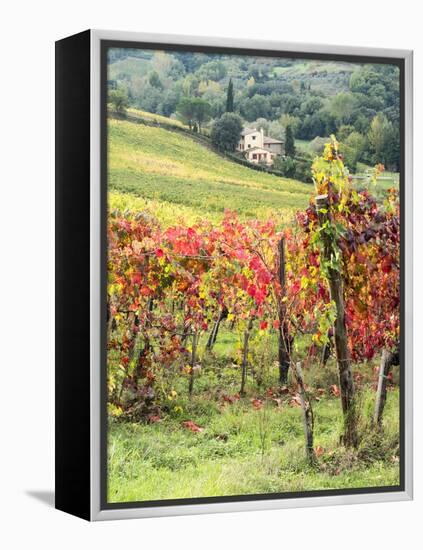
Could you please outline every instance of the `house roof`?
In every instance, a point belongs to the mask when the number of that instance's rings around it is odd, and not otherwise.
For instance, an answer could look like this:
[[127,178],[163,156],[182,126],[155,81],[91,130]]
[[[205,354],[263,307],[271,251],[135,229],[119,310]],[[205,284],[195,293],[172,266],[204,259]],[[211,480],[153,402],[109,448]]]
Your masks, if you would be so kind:
[[253,133],[259,132],[257,129],[253,128],[244,128],[241,132],[241,136],[244,136]]
[[264,139],[264,143],[268,143],[281,144],[283,143],[283,141],[275,139],[271,137],[265,136]]

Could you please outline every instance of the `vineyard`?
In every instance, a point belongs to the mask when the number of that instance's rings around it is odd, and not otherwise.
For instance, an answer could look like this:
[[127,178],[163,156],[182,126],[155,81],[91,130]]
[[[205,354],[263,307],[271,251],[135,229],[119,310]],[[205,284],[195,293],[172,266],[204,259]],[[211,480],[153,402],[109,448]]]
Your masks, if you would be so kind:
[[[314,187],[247,170],[189,143],[184,148],[184,168],[174,159],[170,170],[162,154],[173,147],[177,155],[184,139],[165,131],[114,120],[110,126],[111,190],[108,230],[108,321],[109,501],[125,501],[389,485],[399,484],[399,247],[400,241],[398,193],[393,188],[373,196],[370,185],[359,188],[348,175],[334,137],[313,164]],[[142,158],[135,154],[137,132],[153,134],[155,162],[149,162],[147,145]],[[137,180],[142,177],[142,196],[165,209],[165,216],[155,216],[145,200],[137,197]],[[164,167],[180,178],[170,186],[161,173]],[[132,134],[133,144],[122,158],[122,140]],[[193,178],[204,183],[204,193],[197,194]],[[170,208],[170,204],[178,204],[178,215]],[[373,175],[374,181],[382,167],[377,166]],[[204,156],[201,167],[197,162],[199,154]]]
[[[297,181],[255,171],[225,159],[187,136],[158,127],[152,127],[123,120],[109,119],[109,189],[112,193],[110,207],[122,210],[126,208],[133,210],[145,207],[147,201],[154,201],[154,210],[159,205],[169,205],[171,223],[175,222],[175,215],[181,218],[181,223],[200,223],[205,217],[214,223],[222,220],[225,209],[236,210],[241,220],[249,218],[275,219],[279,225],[283,222],[288,223],[296,210],[306,208],[309,199],[311,186]],[[141,199],[134,207],[133,198]],[[164,224],[170,224],[168,218]]]

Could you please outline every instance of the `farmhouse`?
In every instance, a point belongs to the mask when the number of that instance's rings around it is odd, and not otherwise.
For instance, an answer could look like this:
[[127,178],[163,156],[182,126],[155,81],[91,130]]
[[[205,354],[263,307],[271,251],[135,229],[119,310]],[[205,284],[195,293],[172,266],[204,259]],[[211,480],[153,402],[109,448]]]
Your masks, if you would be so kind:
[[250,162],[255,163],[265,163],[269,165],[273,164],[273,154],[267,149],[260,147],[251,147],[245,151],[244,155],[246,159]]
[[258,130],[256,129],[244,128],[241,133],[240,140],[237,147],[238,152],[242,152],[247,160],[253,163],[263,162],[272,166],[275,156],[283,154],[283,141],[264,135],[263,129]]

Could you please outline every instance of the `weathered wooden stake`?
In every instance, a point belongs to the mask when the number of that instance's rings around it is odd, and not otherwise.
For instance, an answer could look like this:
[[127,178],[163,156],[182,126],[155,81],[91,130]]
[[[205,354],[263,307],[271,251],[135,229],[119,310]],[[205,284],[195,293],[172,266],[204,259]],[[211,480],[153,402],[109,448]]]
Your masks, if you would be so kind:
[[198,333],[194,331],[192,334],[192,346],[190,366],[189,392],[189,397],[191,398],[192,396],[194,385],[195,370],[194,369],[196,361],[196,356],[198,340]]
[[376,395],[374,415],[373,421],[375,425],[381,426],[383,411],[385,406],[387,395],[387,382],[388,376],[391,370],[392,366],[399,363],[399,352],[394,353],[386,349],[383,349],[379,370],[378,385]]
[[181,340],[181,344],[185,344],[186,341],[189,335],[189,325],[186,325],[184,324],[182,332]]
[[329,330],[328,333],[328,337],[329,341],[323,345],[321,355],[321,362],[322,366],[326,366],[327,362],[331,356],[332,344],[331,335]]
[[304,432],[306,445],[306,454],[309,462],[312,466],[316,460],[313,443],[313,435],[314,421],[311,403],[305,390],[302,372],[301,363],[297,362],[295,366],[295,374],[297,382],[303,415]]
[[[322,233],[323,237],[324,259],[328,266],[327,271],[327,275],[330,291],[330,295],[336,306],[336,318],[334,330],[336,354],[339,374],[342,406],[344,418],[344,428],[343,441],[346,446],[357,446],[356,408],[354,387],[350,356],[348,346],[348,340],[345,319],[345,312],[343,292],[343,284],[340,270],[331,267],[333,256],[338,243],[333,242],[327,232],[323,230]],[[321,228],[327,227],[331,222],[331,218],[329,212],[329,203],[327,195],[320,195],[316,197],[316,206],[319,222]]]
[[243,396],[245,395],[245,389],[247,373],[248,356],[249,344],[250,333],[252,329],[253,324],[253,320],[254,319],[250,318],[247,326],[244,332],[244,336],[243,357],[242,365],[241,380],[240,395]]
[[209,336],[206,347],[209,350],[211,350],[216,342],[218,333],[222,320],[226,318],[228,314],[228,311],[224,308],[222,307],[219,312],[219,315],[215,322],[213,326],[213,328]]
[[278,245],[279,253],[279,280],[281,288],[281,297],[279,305],[279,322],[280,322],[278,338],[278,351],[279,373],[279,381],[281,385],[286,385],[288,381],[288,375],[290,363],[290,341],[288,332],[288,328],[286,320],[286,302],[282,301],[286,294],[285,256],[285,239],[281,238]]
[[[148,337],[148,330],[143,331],[139,331],[136,335],[133,348],[132,353],[131,361],[136,360],[136,365],[134,371],[135,380],[142,378],[142,374],[145,367],[144,363],[145,363],[144,359],[147,357],[151,347],[150,341]],[[154,298],[150,297],[148,301],[147,307],[149,313],[146,319],[146,329],[151,328],[151,317],[150,313],[152,313],[154,309]],[[144,345],[142,349],[138,349],[142,338]],[[139,325],[139,319],[136,324]]]

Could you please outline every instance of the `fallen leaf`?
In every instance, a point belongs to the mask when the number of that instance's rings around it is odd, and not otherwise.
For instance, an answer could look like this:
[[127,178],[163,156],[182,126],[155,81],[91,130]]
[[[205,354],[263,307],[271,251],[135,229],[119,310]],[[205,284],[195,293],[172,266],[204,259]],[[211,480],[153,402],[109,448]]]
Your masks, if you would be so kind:
[[223,395],[222,397],[223,401],[227,403],[232,404],[239,400],[240,399],[240,395],[238,394],[234,394],[236,395]]
[[318,445],[315,449],[315,453],[317,457],[319,457],[323,455],[324,451],[323,447],[319,446]]
[[259,399],[251,399],[251,402],[254,408],[254,409],[258,410],[262,408],[263,402]]
[[290,399],[289,404],[292,407],[297,407],[301,406],[301,400],[298,394],[296,395],[295,395]]
[[335,384],[334,384],[330,386],[330,392],[333,396],[338,397],[340,396],[340,391],[337,385]]
[[204,430],[205,429],[201,427],[197,425],[197,424],[190,420],[182,422],[182,426],[183,426],[193,432],[203,432]]

